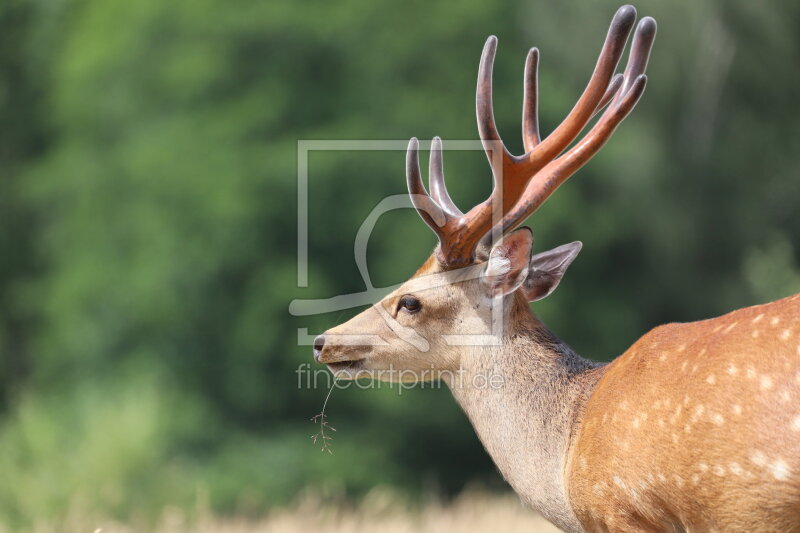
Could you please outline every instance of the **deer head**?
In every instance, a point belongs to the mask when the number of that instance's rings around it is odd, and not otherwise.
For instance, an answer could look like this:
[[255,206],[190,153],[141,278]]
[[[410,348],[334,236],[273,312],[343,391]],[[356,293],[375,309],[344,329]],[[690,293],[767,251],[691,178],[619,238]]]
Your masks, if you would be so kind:
[[[539,50],[531,48],[525,65],[522,128],[525,154],[512,156],[503,143],[495,123],[492,102],[492,69],[498,40],[493,35],[486,41],[480,62],[476,95],[476,111],[479,132],[495,183],[491,197],[464,213],[456,206],[445,187],[441,139],[434,138],[430,150],[429,191],[423,185],[418,162],[418,141],[412,137],[408,147],[406,165],[408,190],[416,210],[440,240],[434,251],[411,279],[363,313],[317,337],[313,348],[316,361],[327,364],[341,378],[369,375],[386,380],[435,378],[424,371],[456,369],[467,348],[453,341],[454,336],[467,335],[501,340],[522,330],[538,327],[527,302],[544,298],[554,290],[581,247],[579,241],[531,256],[534,235],[528,227],[518,228],[565,180],[596,154],[640,99],[646,84],[645,70],[657,27],[653,18],[643,18],[636,29],[625,73],[614,74],[637,14],[632,6],[624,6],[615,13],[590,81],[570,113],[550,135],[541,140],[538,123],[537,78]],[[596,113],[603,113],[582,139],[570,146]]]

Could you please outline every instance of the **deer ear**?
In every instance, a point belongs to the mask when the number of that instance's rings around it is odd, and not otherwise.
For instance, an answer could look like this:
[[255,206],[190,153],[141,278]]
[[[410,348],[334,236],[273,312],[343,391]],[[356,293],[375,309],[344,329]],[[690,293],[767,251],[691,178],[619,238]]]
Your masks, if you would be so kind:
[[540,300],[552,293],[558,285],[567,269],[580,252],[582,244],[579,240],[533,256],[530,260],[530,266],[522,289],[525,293],[529,302]]
[[524,282],[528,276],[530,256],[533,242],[532,231],[527,227],[523,227],[503,237],[502,241],[493,247],[491,251],[482,275],[482,281],[494,296],[504,296],[517,290]]

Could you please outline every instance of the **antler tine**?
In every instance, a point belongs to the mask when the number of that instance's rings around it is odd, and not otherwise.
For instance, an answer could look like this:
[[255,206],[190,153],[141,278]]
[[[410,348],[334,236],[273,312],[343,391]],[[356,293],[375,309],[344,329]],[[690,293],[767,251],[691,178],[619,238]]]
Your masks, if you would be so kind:
[[[592,129],[588,132],[584,138],[564,154],[546,165],[528,185],[520,200],[503,218],[502,227],[503,233],[511,230],[521,223],[532,213],[568,178],[591,158],[605,144],[621,121],[631,112],[644,91],[647,77],[642,73],[646,67],[649,55],[656,33],[656,24],[654,19],[646,17],[638,25],[632,46],[622,86],[618,91],[615,98]],[[632,81],[628,76],[636,76]]]
[[[487,39],[481,56],[476,93],[476,113],[479,135],[496,181],[498,175],[502,175],[503,169],[508,163],[513,161],[513,157],[506,148],[499,134],[496,124],[493,109],[492,84],[493,66],[497,45],[497,38],[492,35]],[[501,156],[502,168],[497,168],[498,158],[492,152],[499,147],[502,151]]]
[[463,214],[454,203],[447,190],[444,179],[442,152],[442,141],[437,135],[432,141],[429,164],[429,181],[432,199],[448,214],[456,216],[462,216]]
[[630,89],[632,85],[641,74],[645,72],[654,40],[656,35],[657,27],[656,21],[651,17],[644,17],[639,23],[634,34],[628,61],[624,75],[624,83],[622,89],[617,95],[616,100],[620,100]]
[[529,51],[526,61],[524,75],[523,117],[522,130],[524,148],[526,152],[530,152],[541,142],[538,117],[538,77],[539,49],[533,48]]
[[562,156],[545,167],[535,181],[530,183],[521,200],[504,216],[502,224],[502,233],[506,233],[519,225],[532,213],[541,206],[554,191],[568,178],[588,161],[608,140],[617,126],[633,108],[643,93],[646,83],[646,75],[640,75],[619,103],[609,108],[598,122],[581,141]]
[[624,50],[625,45],[636,18],[636,9],[632,6],[626,5],[619,8],[613,18],[593,73],[584,91],[571,111],[558,127],[531,152],[526,154],[527,172],[536,173],[567,147],[587,124],[604,98],[615,69]]
[[[421,176],[418,153],[419,145],[417,138],[413,138],[409,141],[406,160],[406,171],[408,191],[413,204],[423,221],[432,229],[439,239],[439,246],[435,254],[441,265],[447,268],[456,268],[467,266],[473,262],[477,242],[482,234],[489,230],[491,223],[491,215],[482,220],[473,221],[469,214],[465,215],[456,207],[446,190],[441,153],[441,141],[437,136],[432,143],[430,162],[430,180],[433,197],[426,190]],[[474,232],[483,232],[476,237]],[[488,204],[488,200],[482,204]]]
[[596,109],[593,116],[603,109],[617,94],[624,81],[624,77],[622,73],[617,73],[612,79],[607,90],[606,91]]
[[415,137],[410,139],[407,151],[406,164],[407,187],[413,204],[423,220],[439,237],[440,242],[444,242],[448,224],[452,220],[446,213],[430,196],[424,186],[421,176],[418,157],[418,141]]

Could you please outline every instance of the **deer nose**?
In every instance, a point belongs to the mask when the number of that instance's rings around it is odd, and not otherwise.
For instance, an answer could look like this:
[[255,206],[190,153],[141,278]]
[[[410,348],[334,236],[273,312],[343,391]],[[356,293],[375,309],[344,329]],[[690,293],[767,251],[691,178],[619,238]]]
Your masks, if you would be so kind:
[[325,338],[324,334],[320,334],[315,338],[313,346],[313,353],[315,361],[319,362],[325,342]]

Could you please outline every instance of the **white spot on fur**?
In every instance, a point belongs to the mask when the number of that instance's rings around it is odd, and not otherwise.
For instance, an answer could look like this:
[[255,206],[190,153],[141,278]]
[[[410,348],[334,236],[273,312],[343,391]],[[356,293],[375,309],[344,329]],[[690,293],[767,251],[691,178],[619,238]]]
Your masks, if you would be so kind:
[[714,424],[718,425],[722,425],[724,422],[724,418],[721,414],[717,413],[715,413],[711,415],[711,419]]
[[760,335],[760,331],[758,330],[753,330],[751,334],[752,337],[754,338],[758,338]]
[[698,367],[698,365],[697,364],[693,365],[693,366],[691,370],[691,373],[693,373],[697,371]]
[[761,377],[760,382],[760,386],[762,390],[769,390],[773,388],[774,384],[772,378],[769,376],[765,375]]
[[674,433],[672,433],[672,439],[673,443],[677,444],[679,440],[678,434]]
[[694,474],[691,476],[691,480],[694,485],[698,484],[700,480],[700,476],[698,474]]
[[618,476],[613,476],[613,482],[618,486],[623,489],[627,488],[626,487],[625,484],[622,479]]
[[708,471],[709,468],[707,464],[703,463],[699,463],[698,466],[698,467],[702,473]]
[[680,415],[682,410],[682,405],[679,404],[676,408],[675,412],[674,413],[670,418],[670,423],[673,425]]
[[754,368],[755,367],[749,366],[746,370],[746,375],[748,379],[754,379],[756,376],[756,372]]
[[732,407],[732,412],[736,415],[741,415],[742,411],[742,406],[738,404],[734,404]]
[[800,432],[800,414],[793,419],[791,426],[792,430]]
[[764,314],[762,313],[755,317],[752,321],[753,324],[758,323],[764,316]]
[[780,337],[780,339],[784,341],[788,340],[791,336],[791,330],[789,329],[785,329],[781,332]]
[[679,488],[683,486],[684,482],[683,478],[677,474],[673,476],[676,484]]
[[686,349],[686,345],[684,344],[682,344],[676,348],[677,352],[682,352]]
[[735,365],[731,363],[727,369],[728,374],[733,375],[737,374],[738,373],[738,369]]
[[699,352],[699,356],[703,356],[706,352],[707,350],[708,349],[704,348]]
[[685,372],[688,364],[688,361],[684,361],[681,366],[681,371],[684,372]]
[[724,467],[720,465],[715,465],[713,468],[713,473],[716,475],[721,477],[725,475],[726,471]]
[[638,429],[640,426],[640,421],[638,417],[636,417],[635,419],[634,417],[632,424],[633,428]]
[[770,325],[775,326],[780,322],[780,317],[774,316],[770,321]]
[[775,479],[780,480],[786,480],[789,475],[789,470],[788,466],[785,461],[780,459],[773,462],[770,468]]
[[781,391],[779,396],[782,403],[786,403],[790,402],[791,398],[790,392],[785,389]]
[[691,429],[691,425],[687,424],[684,427],[684,432],[689,433],[690,433]]
[[593,486],[594,493],[599,496],[603,494],[603,487],[601,484],[597,483]]
[[729,464],[729,470],[734,474],[739,476],[743,474],[743,470],[741,466],[737,463],[733,462]]
[[755,450],[750,456],[751,461],[758,466],[765,466],[767,460],[765,455],[761,451]]
[[662,473],[658,473],[657,478],[658,476],[659,481],[664,482],[666,482],[666,478],[664,474]]
[[731,324],[722,332],[726,334],[733,330],[736,326],[737,326],[738,322],[735,322]]
[[659,361],[663,362],[667,360],[667,354],[666,352],[662,352],[659,358]]
[[692,423],[696,422],[703,414],[705,410],[705,409],[704,405],[700,404],[694,408],[693,413],[691,419]]
[[715,376],[712,374],[708,376],[706,380],[707,382],[708,383],[712,385],[715,384],[716,380]]

